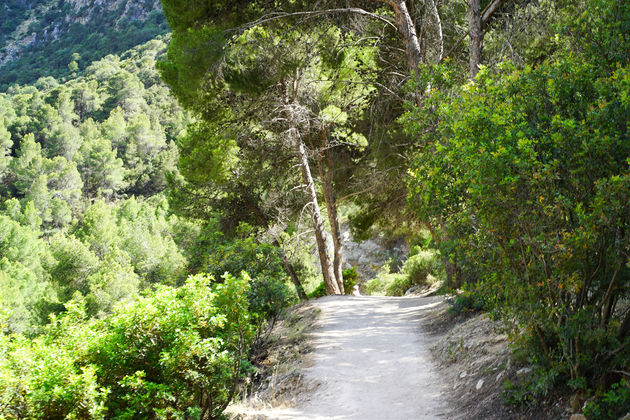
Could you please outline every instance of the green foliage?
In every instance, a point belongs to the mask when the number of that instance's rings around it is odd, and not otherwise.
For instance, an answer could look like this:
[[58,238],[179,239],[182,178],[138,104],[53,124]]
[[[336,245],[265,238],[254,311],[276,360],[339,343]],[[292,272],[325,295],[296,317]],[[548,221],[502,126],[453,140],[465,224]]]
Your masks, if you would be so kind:
[[250,280],[246,274],[237,278],[226,275],[222,284],[213,284],[213,279],[203,274],[188,279],[180,289],[160,285],[155,291],[124,305],[119,305],[112,314],[98,321],[86,321],[85,302],[80,298],[70,301],[63,316],[54,318],[45,335],[32,341],[19,336],[0,336],[0,406],[0,416],[11,418],[94,418],[181,417],[197,411],[216,419],[234,396],[235,384],[244,374],[244,358],[253,337],[253,327],[249,318],[247,295]]
[[261,321],[276,317],[285,308],[295,301],[295,295],[287,286],[288,279],[283,266],[279,248],[270,244],[260,243],[257,239],[253,228],[245,224],[240,225],[234,237],[228,237],[217,229],[217,224],[211,222],[202,231],[196,244],[193,249],[195,253],[191,259],[191,270],[196,271],[207,272],[219,279],[224,273],[238,273],[246,271],[252,278],[251,286],[248,294],[251,312],[258,315]]
[[[568,23],[564,28],[605,43],[595,46],[569,36],[557,39],[556,54],[535,68],[516,69],[507,62],[494,72],[483,69],[475,80],[458,89],[449,78],[436,76],[433,85],[439,87],[425,101],[425,107],[410,112],[404,121],[421,146],[411,169],[409,203],[421,218],[441,228],[436,230],[441,253],[458,267],[473,302],[482,302],[512,325],[516,344],[526,349],[527,361],[538,366],[533,383],[548,384],[533,392],[542,392],[553,384],[572,383],[583,377],[590,387],[606,372],[623,367],[628,357],[628,320],[622,312],[613,310],[617,303],[627,301],[630,292],[629,235],[630,206],[630,145],[627,124],[630,108],[626,93],[630,87],[627,57],[609,53],[607,48],[622,42],[621,52],[630,46],[622,32],[630,14],[630,7],[613,1],[597,1],[587,16],[606,16],[614,12],[618,18],[594,28],[589,17]],[[449,68],[437,67],[435,74],[447,73]],[[612,352],[620,357],[605,357]],[[581,48],[572,50],[578,41]]]
[[354,287],[357,283],[359,275],[355,267],[351,267],[342,271],[343,282],[344,286],[344,294],[348,294],[352,293]]
[[630,411],[630,386],[626,380],[621,381],[612,385],[609,390],[596,396],[594,400],[587,402],[584,409],[584,414],[590,420],[612,420],[621,418]]
[[50,299],[52,293],[49,273],[45,270],[45,266],[52,258],[44,241],[40,240],[35,232],[28,227],[25,227],[1,214],[0,216],[0,287],[3,291],[1,296],[0,307],[7,311],[4,328],[13,331],[32,332],[45,315],[41,313],[41,308],[40,304],[43,300]]
[[[355,285],[357,284],[358,277],[359,275],[354,266],[350,268],[342,271],[344,287],[344,294],[351,294]],[[324,283],[322,280],[314,290],[307,294],[309,299],[314,299],[328,295]]]
[[457,313],[474,312],[491,309],[484,303],[483,297],[473,292],[463,291],[463,292],[454,296],[449,303],[452,305],[449,309],[452,313]]
[[398,273],[391,273],[389,264],[383,267],[375,278],[367,282],[366,287],[367,293],[373,295],[402,296],[406,291],[415,286],[421,287],[433,284],[444,280],[445,277],[442,265],[436,252],[431,250],[421,250],[419,246],[412,248],[408,258]]

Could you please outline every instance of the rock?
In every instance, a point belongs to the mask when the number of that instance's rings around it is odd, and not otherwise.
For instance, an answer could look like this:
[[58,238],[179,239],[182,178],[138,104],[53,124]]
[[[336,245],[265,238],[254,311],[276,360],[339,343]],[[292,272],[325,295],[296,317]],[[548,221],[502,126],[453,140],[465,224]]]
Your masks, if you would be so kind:
[[630,412],[626,414],[626,415],[619,419],[620,420],[630,420]]
[[501,371],[496,377],[495,382],[498,382],[503,376],[505,372],[506,371]]
[[517,376],[521,376],[529,373],[533,370],[532,369],[531,367],[524,367],[526,368],[519,369],[516,373]]
[[480,390],[482,387],[484,383],[484,379],[480,379],[477,383],[476,386],[476,390]]
[[585,396],[583,392],[579,392],[571,396],[569,400],[572,412],[575,413],[581,411],[583,405],[585,400]]
[[414,286],[409,289],[405,292],[405,295],[408,295],[414,292],[418,289],[418,285]]
[[467,372],[465,371],[464,371],[458,376],[463,379],[464,378],[467,376]]
[[570,418],[570,420],[589,420],[582,414],[573,414]]

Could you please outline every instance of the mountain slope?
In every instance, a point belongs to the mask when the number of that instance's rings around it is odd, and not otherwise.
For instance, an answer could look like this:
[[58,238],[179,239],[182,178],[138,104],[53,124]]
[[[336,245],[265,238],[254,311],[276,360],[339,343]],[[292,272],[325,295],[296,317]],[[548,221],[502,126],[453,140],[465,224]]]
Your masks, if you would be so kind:
[[26,84],[31,83],[44,76],[63,78],[70,76],[91,63],[109,54],[118,54],[168,31],[168,26],[162,14],[160,0],[8,0],[0,9],[0,91],[4,91],[12,84]]

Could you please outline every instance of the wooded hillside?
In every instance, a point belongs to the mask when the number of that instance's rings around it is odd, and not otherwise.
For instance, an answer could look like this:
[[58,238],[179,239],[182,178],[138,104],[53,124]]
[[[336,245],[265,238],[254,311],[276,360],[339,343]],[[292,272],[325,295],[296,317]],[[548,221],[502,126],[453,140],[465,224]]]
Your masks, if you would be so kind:
[[[245,376],[254,370],[248,357],[264,345],[267,329],[286,306],[306,297],[348,293],[357,280],[364,291],[401,295],[411,287],[440,282],[443,293],[452,293],[455,311],[486,311],[502,322],[514,345],[514,357],[533,368],[519,383],[505,383],[507,403],[540,404],[560,393],[574,395],[580,410],[593,419],[616,419],[629,411],[630,307],[630,5],[614,0],[547,1],[511,0],[202,1],[162,0],[163,17],[151,1],[133,12],[128,3],[59,2],[56,9],[19,1],[4,8],[12,23],[2,23],[4,41],[19,30],[16,20],[39,16],[30,24],[45,27],[59,21],[46,16],[84,16],[85,23],[63,26],[66,35],[27,52],[3,68],[4,83],[30,82],[11,86],[0,97],[0,325],[0,416],[7,418],[219,418]],[[412,250],[405,259],[392,258],[375,279],[360,278],[344,261],[343,224],[347,224],[355,238],[403,238]],[[120,36],[132,45],[165,29],[164,18],[173,32],[118,55],[101,55]],[[24,59],[51,64],[51,72],[24,71]],[[86,32],[98,35],[72,49],[61,45]]]

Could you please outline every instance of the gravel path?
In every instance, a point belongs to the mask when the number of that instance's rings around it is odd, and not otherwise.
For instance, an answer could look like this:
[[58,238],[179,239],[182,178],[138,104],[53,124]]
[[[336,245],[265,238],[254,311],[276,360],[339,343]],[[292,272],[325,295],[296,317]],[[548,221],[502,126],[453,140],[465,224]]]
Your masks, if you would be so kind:
[[303,406],[293,409],[278,410],[267,414],[268,418],[288,420],[308,419],[317,420],[340,420],[350,419],[373,420],[414,420],[447,418],[448,409],[443,399],[444,386],[434,371],[429,353],[430,339],[420,330],[420,322],[423,312],[438,304],[442,298],[432,297],[331,297],[320,298],[316,304],[323,310],[319,328],[312,333],[313,341],[312,366],[306,370],[304,378],[322,383]]

